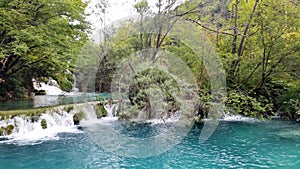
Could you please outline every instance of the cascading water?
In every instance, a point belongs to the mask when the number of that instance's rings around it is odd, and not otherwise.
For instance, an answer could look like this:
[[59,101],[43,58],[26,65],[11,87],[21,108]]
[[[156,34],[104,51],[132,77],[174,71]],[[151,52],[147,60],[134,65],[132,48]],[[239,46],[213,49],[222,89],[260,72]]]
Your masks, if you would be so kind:
[[0,137],[1,143],[6,143],[21,144],[19,145],[26,144],[35,144],[42,140],[48,140],[59,139],[58,134],[66,132],[74,133],[80,132],[73,122],[73,117],[74,111],[69,113],[63,110],[49,110],[39,116],[27,116],[23,115],[12,117],[14,118],[0,120],[0,126],[1,130]]
[[225,113],[223,117],[220,119],[218,120],[223,121],[255,121],[257,122],[261,120],[255,118],[245,117],[241,115],[237,115],[228,113]]
[[79,92],[79,89],[77,87],[77,79],[75,74],[73,74],[73,81],[72,88],[71,92],[74,93]]
[[97,116],[93,107],[89,104],[84,104],[83,108],[81,104],[80,108],[76,108],[76,107],[74,108],[81,110],[85,113],[86,117],[85,119],[88,120],[92,120],[97,119]]
[[165,113],[163,117],[161,118],[150,119],[145,122],[147,122],[153,124],[153,125],[167,123],[171,123],[179,121],[180,116],[180,112],[178,111],[177,111],[173,113]]
[[112,117],[116,116],[115,113],[118,105],[116,104],[107,104],[105,105],[104,106],[104,107],[107,113],[107,116],[105,117]]
[[[47,110],[43,113],[39,115],[21,115],[13,117],[7,117],[0,119],[0,143],[5,143],[22,145],[35,144],[40,143],[43,141],[48,140],[59,139],[59,133],[78,133],[82,132],[74,123],[74,118],[76,114],[84,112],[84,118],[80,122],[80,126],[85,127],[100,123],[104,124],[118,120],[117,113],[118,108],[119,104],[109,104],[103,105],[107,113],[107,116],[97,120],[96,109],[97,102],[92,103],[86,103],[74,105],[71,110],[67,111],[66,106],[60,106]],[[148,120],[145,122],[149,122],[153,124],[163,123],[170,122],[174,122],[178,120],[178,112],[173,115],[164,117],[165,118]]]
[[56,81],[51,78],[48,83],[40,82],[36,81],[38,80],[32,79],[33,83],[34,89],[40,91],[40,90],[44,90],[45,91],[47,95],[62,95],[66,93],[59,87],[59,86]]

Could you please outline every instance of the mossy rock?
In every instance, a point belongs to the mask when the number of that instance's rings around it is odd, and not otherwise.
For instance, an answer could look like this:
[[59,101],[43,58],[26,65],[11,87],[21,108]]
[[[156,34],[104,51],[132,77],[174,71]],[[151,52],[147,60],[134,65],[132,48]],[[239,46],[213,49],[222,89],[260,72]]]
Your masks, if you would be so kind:
[[14,130],[15,126],[14,128],[14,125],[8,125],[7,127],[3,127],[3,125],[0,129],[0,136],[11,135],[13,130]]
[[6,128],[7,135],[10,135],[14,129],[15,128],[14,125],[8,125]]
[[123,121],[127,121],[130,120],[130,116],[129,116],[125,114],[121,114],[120,116],[119,114],[119,120]]
[[42,129],[46,129],[47,127],[47,121],[44,119],[42,119],[41,123]]
[[70,106],[64,107],[64,110],[68,113],[70,113],[73,109],[74,111],[74,106],[72,105]]
[[73,119],[74,125],[79,125],[81,120],[85,118],[85,113],[83,112],[79,112],[73,115]]
[[6,128],[2,126],[0,129],[0,136],[4,136],[6,132]]
[[94,108],[98,119],[102,117],[106,117],[107,115],[107,113],[102,103],[97,103],[99,104],[96,104]]

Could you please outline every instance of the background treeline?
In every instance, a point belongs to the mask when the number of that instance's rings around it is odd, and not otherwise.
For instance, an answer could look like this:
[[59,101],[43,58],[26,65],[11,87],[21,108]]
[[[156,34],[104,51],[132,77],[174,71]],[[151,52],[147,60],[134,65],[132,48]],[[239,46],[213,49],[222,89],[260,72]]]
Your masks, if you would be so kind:
[[[25,97],[32,89],[31,78],[42,79],[52,77],[67,91],[71,89],[72,75],[77,55],[92,58],[79,63],[84,67],[89,65],[94,56],[105,50],[101,60],[97,60],[96,76],[90,88],[97,92],[111,92],[112,79],[123,59],[131,56],[138,51],[149,49],[158,49],[170,52],[177,56],[186,64],[197,79],[199,97],[203,103],[199,108],[199,117],[203,118],[210,108],[211,101],[211,84],[205,65],[195,52],[179,39],[157,28],[159,33],[139,33],[128,38],[127,35],[138,26],[144,28],[150,28],[152,23],[147,19],[148,15],[153,13],[157,16],[176,16],[191,23],[201,31],[205,33],[216,49],[225,70],[227,85],[226,105],[229,112],[258,117],[267,117],[278,115],[295,120],[300,119],[300,21],[300,2],[296,0],[200,0],[191,0],[179,5],[176,0],[158,0],[155,8],[150,8],[146,0],[139,1],[134,6],[140,18],[133,23],[125,23],[117,29],[112,28],[101,33],[104,43],[98,45],[91,42],[86,43],[89,27],[85,20],[84,10],[87,4],[80,1],[54,1],[29,1],[5,0],[0,2],[0,94],[0,98]],[[171,94],[176,89],[176,85],[172,87],[173,79],[158,71],[148,70],[133,78],[130,94],[132,104],[147,106],[147,86],[151,86],[155,80],[160,88],[166,95],[173,108],[177,106]],[[109,1],[101,0],[97,5],[98,16],[105,21]],[[90,87],[78,78],[78,89],[83,90]],[[88,51],[80,53],[84,44],[97,51]],[[193,35],[189,30],[182,30],[186,33]],[[169,23],[177,21],[170,17]],[[110,48],[105,47],[109,44]]]
[[[155,13],[157,15],[170,16],[177,16],[194,24],[200,30],[205,32],[215,47],[221,60],[226,73],[227,87],[226,105],[229,112],[241,114],[246,116],[265,117],[277,115],[296,120],[300,118],[300,70],[299,66],[300,62],[300,24],[299,20],[300,14],[299,1],[287,0],[259,0],[207,1],[203,0],[189,1],[175,7],[176,1],[158,1],[157,5],[155,9],[149,8],[147,1],[143,0],[135,4],[135,8],[140,17],[139,26],[141,25],[146,28],[150,27],[147,22],[147,14]],[[133,23],[124,25],[119,29],[114,31],[106,32],[106,40],[115,45],[104,57],[98,70],[95,85],[97,91],[102,92],[110,92],[111,81],[114,74],[118,67],[119,61],[137,51],[150,48],[159,48],[173,53],[186,63],[190,68],[197,79],[200,99],[205,103],[200,106],[199,115],[202,118],[209,109],[211,102],[210,80],[202,60],[187,46],[179,40],[169,35],[165,37],[159,34],[143,33],[136,35],[126,39],[122,39],[129,31],[135,27]],[[186,33],[193,34],[193,33],[186,29]]]

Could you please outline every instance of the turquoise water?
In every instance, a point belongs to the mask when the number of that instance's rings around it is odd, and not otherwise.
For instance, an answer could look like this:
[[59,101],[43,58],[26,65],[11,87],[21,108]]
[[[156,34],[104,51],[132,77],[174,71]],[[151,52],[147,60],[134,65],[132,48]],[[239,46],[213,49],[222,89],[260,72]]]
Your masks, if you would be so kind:
[[[59,135],[60,138],[56,140],[50,140],[34,145],[25,145],[21,146],[12,144],[0,144],[0,168],[7,169],[29,168],[36,169],[42,168],[61,169],[68,168],[73,169],[92,168],[90,169],[107,168],[300,168],[300,123],[275,120],[277,121],[255,122],[234,122],[222,121],[212,136],[207,141],[202,144],[198,144],[199,135],[201,131],[202,125],[195,125],[184,139],[177,145],[170,150],[159,155],[145,158],[129,158],[120,156],[106,151],[86,134],[86,128],[82,128],[83,133],[64,133]],[[159,126],[148,126],[130,127],[123,125],[118,125],[122,132],[131,137],[150,137],[156,133]]]
[[77,103],[91,102],[96,101],[100,99],[107,99],[111,98],[111,95],[107,93],[87,93],[84,97],[87,100],[83,100],[83,94],[81,93],[77,93],[79,94],[61,96],[51,95],[36,96],[32,98],[28,99],[22,99],[7,101],[0,101],[0,111],[13,110],[19,110],[30,109],[40,107],[44,107],[62,105]]

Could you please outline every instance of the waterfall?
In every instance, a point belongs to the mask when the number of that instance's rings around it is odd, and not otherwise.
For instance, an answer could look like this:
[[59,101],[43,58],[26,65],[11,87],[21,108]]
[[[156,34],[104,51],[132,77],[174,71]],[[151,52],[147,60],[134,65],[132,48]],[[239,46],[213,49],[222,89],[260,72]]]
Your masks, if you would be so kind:
[[77,86],[77,79],[75,74],[73,74],[73,82],[71,92],[74,93],[79,92],[79,89],[75,86]]
[[90,120],[97,119],[97,114],[96,116],[95,109],[89,104],[84,104],[84,106],[81,105],[81,106],[76,109],[82,110],[85,114],[86,116],[86,120]]
[[37,91],[43,90],[45,91],[47,95],[61,95],[65,93],[59,86],[57,82],[57,81],[53,80],[55,79],[50,78],[48,83],[47,84],[43,82],[40,82],[35,79],[32,79],[33,85],[35,90],[39,90]]
[[44,140],[48,140],[59,139],[58,134],[67,132],[72,133],[76,133],[80,132],[73,122],[73,114],[76,112],[70,113],[72,112],[68,113],[61,109],[56,110],[51,110],[47,111],[39,116],[28,116],[22,115],[16,116],[10,119],[0,119],[0,139],[0,143],[10,143],[22,145],[26,144],[36,144]]
[[178,122],[180,119],[180,113],[181,112],[177,111],[173,113],[165,113],[162,118],[158,118],[146,120],[146,122],[150,123],[154,125],[158,124],[171,123]]
[[104,107],[107,113],[107,116],[105,117],[112,117],[116,116],[116,110],[118,105],[116,104],[107,104],[105,105],[104,106]]

